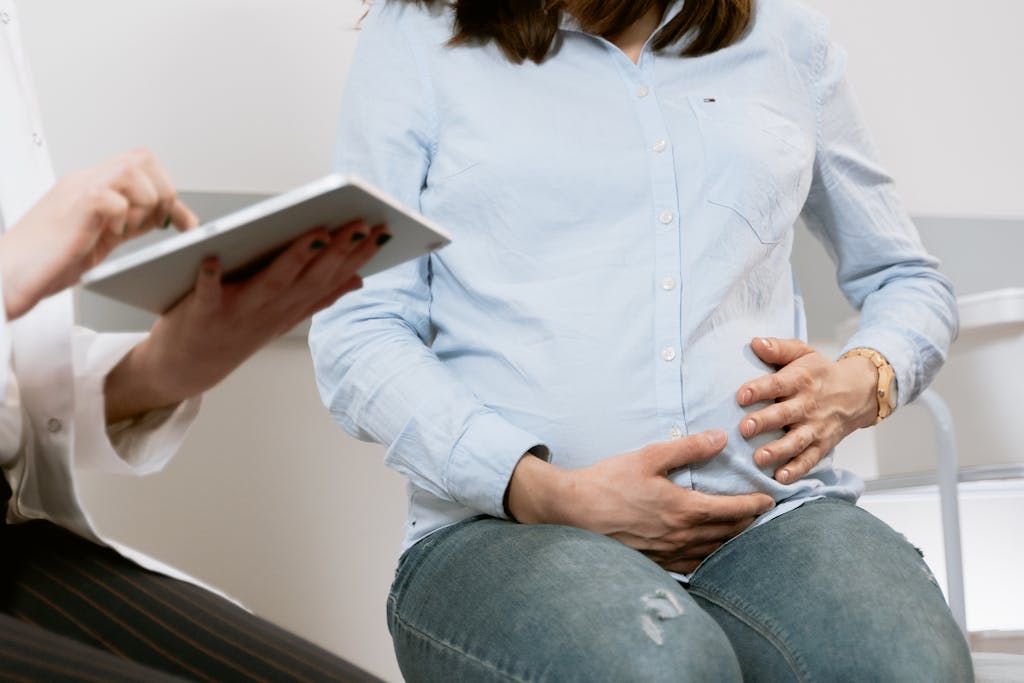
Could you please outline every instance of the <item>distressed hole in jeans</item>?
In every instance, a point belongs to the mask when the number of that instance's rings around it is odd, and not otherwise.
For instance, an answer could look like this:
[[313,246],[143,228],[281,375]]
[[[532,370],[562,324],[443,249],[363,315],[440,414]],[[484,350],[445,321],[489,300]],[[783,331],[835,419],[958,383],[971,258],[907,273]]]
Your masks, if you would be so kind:
[[660,589],[651,594],[645,595],[642,599],[644,610],[641,620],[641,625],[646,635],[657,645],[664,645],[664,634],[659,622],[670,620],[684,614],[684,610],[677,598],[666,590]]
[[[926,563],[922,563],[922,570],[930,582],[937,587],[941,587],[938,581],[929,567]],[[923,560],[925,557],[923,550],[919,547],[913,544],[911,544],[914,549]],[[906,539],[905,535],[903,539]]]

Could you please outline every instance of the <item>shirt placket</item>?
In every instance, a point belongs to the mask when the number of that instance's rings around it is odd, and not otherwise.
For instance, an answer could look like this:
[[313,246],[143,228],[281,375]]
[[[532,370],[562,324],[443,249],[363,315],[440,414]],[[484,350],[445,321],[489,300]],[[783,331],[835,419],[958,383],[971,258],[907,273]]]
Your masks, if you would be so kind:
[[[650,351],[655,368],[655,387],[659,429],[665,440],[678,439],[687,433],[683,408],[682,365],[685,356],[680,346],[682,319],[681,227],[683,218],[680,214],[677,175],[673,146],[664,114],[659,103],[655,76],[656,56],[645,48],[637,65],[630,64],[626,70],[629,96],[633,99],[651,174],[652,202],[650,209],[650,227],[654,239],[655,255],[651,286],[654,299],[654,346]],[[674,479],[683,486],[692,486],[689,470],[678,472]]]
[[10,228],[23,213],[53,184],[53,172],[42,130],[41,120],[32,91],[28,68],[22,48],[17,24],[18,18],[16,9],[12,3],[0,0],[0,106],[5,116],[5,124],[0,133],[0,148],[5,164],[0,171],[0,201],[5,220],[6,228]]

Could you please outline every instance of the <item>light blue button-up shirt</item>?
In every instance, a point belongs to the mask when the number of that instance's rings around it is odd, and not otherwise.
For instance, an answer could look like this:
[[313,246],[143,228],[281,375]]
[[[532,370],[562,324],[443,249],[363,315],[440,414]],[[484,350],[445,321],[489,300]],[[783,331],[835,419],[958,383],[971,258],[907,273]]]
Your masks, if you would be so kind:
[[765,491],[778,501],[774,516],[816,496],[856,499],[862,484],[827,458],[801,481],[784,486],[752,461],[754,449],[780,436],[777,432],[746,440],[737,431],[745,413],[734,398],[741,384],[771,371],[748,348],[753,336],[805,337],[804,312],[790,263],[795,223],[801,211],[836,262],[839,285],[863,316],[847,348],[866,346],[881,350],[896,370],[901,404],[918,395],[940,367],[957,326],[951,283],[938,273],[877,157],[844,77],[845,55],[830,44],[826,22],[792,0],[759,0],[753,25],[738,45],[694,59],[645,49],[637,65],[610,43],[563,22],[554,53],[542,64],[513,64],[493,45],[450,47],[452,13],[400,2],[378,2],[364,23],[343,106],[336,167],[363,176],[452,231],[455,243],[442,251],[377,276],[316,318],[310,338],[321,396],[336,420],[353,435],[387,444],[386,462],[409,479],[408,546],[436,529],[478,513],[504,517],[503,495],[522,454],[539,446],[557,467],[578,468],[656,442],[709,429],[726,429],[730,443],[716,459],[672,474],[677,484],[717,495]]

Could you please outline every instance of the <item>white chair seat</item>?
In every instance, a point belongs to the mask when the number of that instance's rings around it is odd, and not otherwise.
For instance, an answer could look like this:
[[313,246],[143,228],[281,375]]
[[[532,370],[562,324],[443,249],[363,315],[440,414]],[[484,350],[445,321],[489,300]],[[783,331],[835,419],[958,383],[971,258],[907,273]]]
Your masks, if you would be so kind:
[[976,683],[1024,683],[1024,655],[980,652],[974,652],[972,656],[976,679]]

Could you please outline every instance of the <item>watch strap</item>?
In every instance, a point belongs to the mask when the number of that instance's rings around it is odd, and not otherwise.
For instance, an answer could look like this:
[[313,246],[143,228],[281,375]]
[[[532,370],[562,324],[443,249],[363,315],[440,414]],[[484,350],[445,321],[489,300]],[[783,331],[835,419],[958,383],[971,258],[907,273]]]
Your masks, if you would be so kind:
[[896,407],[895,382],[895,372],[891,365],[881,353],[873,349],[865,347],[858,347],[843,354],[840,360],[855,356],[865,357],[873,363],[878,371],[877,399],[878,405],[878,412],[874,424],[878,424],[893,413]]

